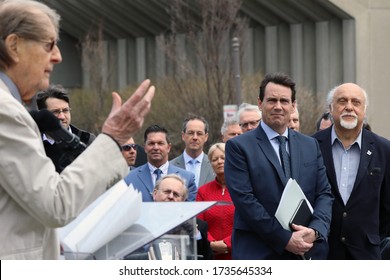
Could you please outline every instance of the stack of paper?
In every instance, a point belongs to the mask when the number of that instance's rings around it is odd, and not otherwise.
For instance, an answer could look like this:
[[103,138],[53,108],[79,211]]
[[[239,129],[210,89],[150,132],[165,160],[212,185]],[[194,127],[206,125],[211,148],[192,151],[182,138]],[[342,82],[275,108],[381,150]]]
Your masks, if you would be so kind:
[[140,216],[142,200],[142,195],[134,189],[132,185],[128,186],[123,179],[121,180],[97,199],[90,205],[72,222],[59,230],[61,244],[65,252],[80,253],[79,256],[92,254],[104,245],[116,237],[132,225]]

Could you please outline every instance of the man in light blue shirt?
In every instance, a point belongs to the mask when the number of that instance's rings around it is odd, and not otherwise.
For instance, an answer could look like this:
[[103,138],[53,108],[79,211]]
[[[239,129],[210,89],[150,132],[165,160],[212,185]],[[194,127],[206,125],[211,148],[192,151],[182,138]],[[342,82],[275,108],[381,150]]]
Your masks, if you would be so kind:
[[389,236],[390,222],[390,141],[379,136],[364,128],[363,124],[366,117],[366,111],[368,104],[367,94],[364,89],[353,83],[347,83],[336,87],[329,92],[327,100],[334,122],[331,127],[316,133],[314,137],[318,140],[323,156],[328,178],[332,188],[332,192],[335,198],[332,211],[332,219],[329,238],[329,259],[381,259],[380,244],[384,237]]

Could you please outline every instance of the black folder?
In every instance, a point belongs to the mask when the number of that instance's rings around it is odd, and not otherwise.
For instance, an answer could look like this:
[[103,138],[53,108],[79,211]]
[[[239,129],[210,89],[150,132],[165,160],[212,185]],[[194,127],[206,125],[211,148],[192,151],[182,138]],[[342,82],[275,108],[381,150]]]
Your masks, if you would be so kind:
[[299,203],[289,223],[291,230],[293,230],[292,228],[292,224],[300,225],[304,226],[308,226],[310,222],[312,215],[312,213],[305,199],[302,199]]

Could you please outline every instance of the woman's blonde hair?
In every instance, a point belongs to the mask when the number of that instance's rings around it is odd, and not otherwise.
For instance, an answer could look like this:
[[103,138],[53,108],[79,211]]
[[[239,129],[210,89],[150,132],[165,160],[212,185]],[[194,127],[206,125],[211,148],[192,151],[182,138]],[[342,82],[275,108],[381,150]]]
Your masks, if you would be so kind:
[[208,157],[210,162],[211,161],[212,155],[217,149],[221,150],[224,154],[225,152],[225,143],[219,142],[214,144],[210,147],[210,148],[208,152]]

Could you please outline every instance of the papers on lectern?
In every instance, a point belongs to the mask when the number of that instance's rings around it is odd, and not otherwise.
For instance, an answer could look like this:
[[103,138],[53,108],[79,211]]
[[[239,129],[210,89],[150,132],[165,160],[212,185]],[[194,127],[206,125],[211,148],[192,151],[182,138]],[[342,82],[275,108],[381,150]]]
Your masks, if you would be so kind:
[[132,225],[139,218],[141,213],[142,195],[138,191],[134,189],[132,185],[128,186],[123,179],[111,188],[100,196],[79,215],[76,219],[66,226],[59,229],[60,238],[61,244],[65,252],[68,252],[86,256],[88,254],[92,254],[104,245],[112,240]]

